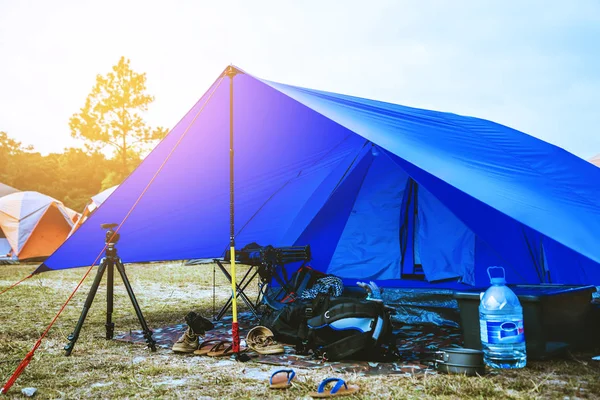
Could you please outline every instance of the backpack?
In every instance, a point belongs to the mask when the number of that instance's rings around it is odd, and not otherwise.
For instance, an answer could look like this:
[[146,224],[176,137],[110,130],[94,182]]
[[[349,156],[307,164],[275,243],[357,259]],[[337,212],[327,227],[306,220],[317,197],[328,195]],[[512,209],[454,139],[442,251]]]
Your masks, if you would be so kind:
[[390,310],[382,302],[372,301],[349,297],[335,298],[320,295],[313,302],[312,307],[306,307],[307,320],[306,324],[307,330],[301,351],[312,350],[315,355],[322,359],[333,361],[351,358],[357,360],[384,361],[398,357],[390,317]]
[[270,288],[264,296],[263,301],[267,306],[260,320],[260,325],[267,327],[274,333],[276,340],[293,345],[300,346],[302,341],[306,339],[307,331],[305,310],[312,304],[312,300],[305,300],[299,297],[298,293],[302,293],[304,290],[312,288],[317,281],[327,275],[308,266],[302,266],[292,275],[287,288]]
[[270,308],[274,310],[282,310],[285,306],[297,301],[300,294],[304,291],[313,287],[318,280],[326,276],[326,274],[319,271],[315,270],[309,266],[302,266],[290,278],[286,287],[277,287],[269,288],[263,298],[263,302]]

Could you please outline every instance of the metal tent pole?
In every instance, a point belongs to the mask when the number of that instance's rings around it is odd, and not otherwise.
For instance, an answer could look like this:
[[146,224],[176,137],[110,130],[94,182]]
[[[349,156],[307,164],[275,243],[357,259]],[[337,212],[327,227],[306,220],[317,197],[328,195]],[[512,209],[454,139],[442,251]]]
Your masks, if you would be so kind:
[[239,359],[240,344],[238,318],[237,317],[237,294],[236,271],[235,238],[234,211],[234,78],[239,72],[236,68],[230,66],[224,71],[225,76],[229,77],[230,83],[230,118],[229,122],[230,132],[230,138],[229,142],[230,148],[229,154],[230,170],[230,255],[231,264],[232,304],[232,349],[236,359]]

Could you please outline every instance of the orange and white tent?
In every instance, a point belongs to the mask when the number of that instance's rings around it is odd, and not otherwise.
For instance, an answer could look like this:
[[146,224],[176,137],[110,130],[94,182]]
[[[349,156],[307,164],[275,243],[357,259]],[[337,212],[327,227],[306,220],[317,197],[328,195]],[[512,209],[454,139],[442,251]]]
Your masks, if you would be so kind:
[[600,153],[589,160],[589,162],[590,162],[595,165],[600,167]]
[[98,207],[114,192],[118,185],[116,185],[101,192],[91,197],[90,201],[88,203],[78,218],[75,222],[69,236],[77,230]]
[[[10,262],[12,258],[12,250],[10,245],[8,241],[3,233],[2,229],[0,229],[0,265],[5,264]],[[0,182],[0,197],[2,197],[14,193],[18,192],[19,190],[7,185]]]
[[0,197],[1,197],[14,193],[18,192],[19,190],[7,185],[0,182]]
[[66,207],[59,201],[50,197],[37,192],[26,191],[14,193],[0,198],[0,229],[10,248],[10,256],[21,260],[47,257],[59,247],[67,237],[73,225],[72,217]]

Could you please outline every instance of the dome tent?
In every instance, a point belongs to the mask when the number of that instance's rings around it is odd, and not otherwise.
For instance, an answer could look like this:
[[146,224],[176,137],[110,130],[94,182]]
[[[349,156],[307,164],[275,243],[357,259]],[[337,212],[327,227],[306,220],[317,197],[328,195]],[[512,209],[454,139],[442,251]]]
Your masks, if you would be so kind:
[[71,216],[67,209],[61,202],[46,195],[36,192],[27,191],[14,193],[0,198],[0,229],[9,246],[12,257],[22,260],[45,258],[51,254],[63,243],[72,227],[72,221]]
[[18,192],[19,190],[7,185],[0,182],[0,197],[1,197],[14,193]]
[[118,186],[119,185],[115,185],[91,197],[89,202],[86,205],[81,214],[77,214],[80,216],[75,222],[69,235],[69,236],[73,234],[92,214],[96,209],[100,207],[105,200],[115,191]]

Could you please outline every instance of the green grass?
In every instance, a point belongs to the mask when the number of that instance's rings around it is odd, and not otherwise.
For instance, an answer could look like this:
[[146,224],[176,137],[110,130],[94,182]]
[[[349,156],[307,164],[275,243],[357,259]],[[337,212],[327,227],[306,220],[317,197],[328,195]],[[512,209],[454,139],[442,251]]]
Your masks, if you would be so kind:
[[[6,397],[22,398],[21,387],[34,387],[38,389],[37,398],[216,398],[276,398],[287,399],[304,398],[325,377],[339,374],[325,368],[318,370],[297,370],[299,380],[290,390],[274,392],[267,388],[266,380],[274,367],[256,363],[238,363],[229,360],[189,356],[178,356],[165,349],[150,353],[144,346],[104,340],[105,306],[106,300],[104,286],[100,288],[76,346],[71,357],[65,357],[62,349],[79,316],[95,271],[90,275],[42,343],[33,360]],[[600,398],[600,362],[591,361],[589,355],[577,355],[570,359],[547,362],[530,362],[525,369],[517,371],[492,371],[484,377],[470,377],[441,375],[409,376],[363,376],[341,374],[346,380],[361,387],[361,393],[353,398],[404,398],[411,399],[434,398],[449,399],[466,398],[483,399]],[[30,279],[0,297],[0,385],[6,381],[20,361],[31,348],[85,273],[85,268],[41,274]],[[183,317],[190,309],[212,316],[212,293],[213,265],[183,267],[182,262],[127,266],[127,271],[150,328],[183,322]],[[120,279],[116,276],[114,321],[117,333],[140,328]],[[0,290],[31,272],[35,266],[0,266]],[[217,270],[217,308],[230,292],[226,281]]]

